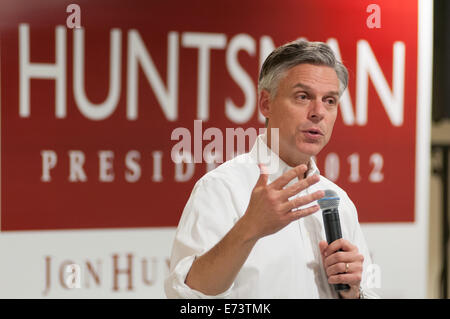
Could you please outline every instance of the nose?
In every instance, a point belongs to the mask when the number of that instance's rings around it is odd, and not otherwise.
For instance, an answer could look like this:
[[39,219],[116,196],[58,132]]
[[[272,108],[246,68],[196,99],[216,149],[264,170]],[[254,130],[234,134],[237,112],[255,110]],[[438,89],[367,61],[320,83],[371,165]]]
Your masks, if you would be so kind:
[[316,123],[321,121],[324,118],[325,114],[325,107],[320,99],[313,99],[310,104],[310,108],[308,113],[308,117],[311,121]]

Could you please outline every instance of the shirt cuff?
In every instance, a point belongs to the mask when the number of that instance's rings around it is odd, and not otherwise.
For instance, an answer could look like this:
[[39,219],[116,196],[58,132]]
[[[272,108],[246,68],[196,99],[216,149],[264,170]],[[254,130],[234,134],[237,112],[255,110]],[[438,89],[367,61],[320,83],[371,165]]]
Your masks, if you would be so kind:
[[361,287],[360,288],[360,299],[380,299],[380,295],[379,297],[373,290]]
[[229,297],[231,291],[234,286],[234,283],[224,292],[217,295],[207,295],[197,290],[190,288],[185,282],[187,275],[194,261],[197,256],[193,255],[194,256],[188,256],[180,260],[173,270],[168,276],[165,281],[165,292],[167,297],[171,299],[177,298],[190,299],[221,299]]

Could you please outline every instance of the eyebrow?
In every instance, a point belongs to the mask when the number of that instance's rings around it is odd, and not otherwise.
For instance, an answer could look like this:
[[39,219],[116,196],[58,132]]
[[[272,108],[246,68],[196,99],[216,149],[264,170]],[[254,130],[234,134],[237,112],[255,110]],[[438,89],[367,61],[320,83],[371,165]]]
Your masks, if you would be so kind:
[[[301,83],[297,83],[297,84],[292,87],[295,88],[302,88],[306,90],[311,90],[309,91],[314,90],[311,87],[305,84]],[[339,92],[335,91],[330,91],[326,93],[326,95],[339,96]]]

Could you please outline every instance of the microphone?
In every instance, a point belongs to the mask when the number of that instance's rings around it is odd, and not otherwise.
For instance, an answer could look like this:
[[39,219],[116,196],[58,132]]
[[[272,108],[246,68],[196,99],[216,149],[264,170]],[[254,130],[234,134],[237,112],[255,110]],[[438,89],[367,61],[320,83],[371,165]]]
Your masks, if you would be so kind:
[[[329,190],[325,190],[325,196],[317,201],[322,211],[322,214],[326,237],[328,244],[329,244],[338,239],[342,238],[338,207],[340,199],[335,191],[327,189]],[[347,284],[333,284],[335,290],[338,291],[347,290],[351,287]]]

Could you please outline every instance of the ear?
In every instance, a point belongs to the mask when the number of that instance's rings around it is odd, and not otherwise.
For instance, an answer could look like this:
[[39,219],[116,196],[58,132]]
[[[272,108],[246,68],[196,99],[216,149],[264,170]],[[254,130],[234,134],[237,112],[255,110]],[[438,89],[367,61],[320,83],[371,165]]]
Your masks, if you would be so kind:
[[271,102],[270,93],[266,90],[262,89],[259,95],[258,104],[258,106],[262,114],[265,118],[269,119],[271,115]]

